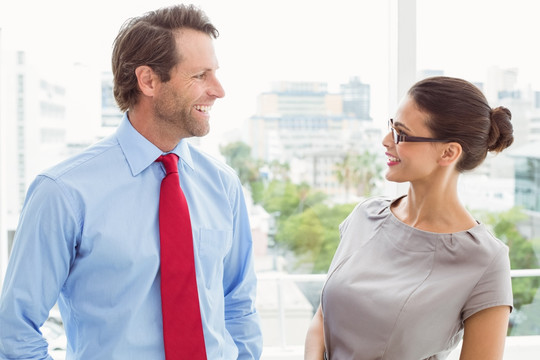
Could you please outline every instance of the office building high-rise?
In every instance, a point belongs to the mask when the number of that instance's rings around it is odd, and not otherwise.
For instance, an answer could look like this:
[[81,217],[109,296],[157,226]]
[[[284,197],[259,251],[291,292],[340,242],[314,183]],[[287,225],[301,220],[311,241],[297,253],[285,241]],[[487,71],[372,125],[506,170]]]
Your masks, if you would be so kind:
[[371,120],[370,115],[370,106],[371,98],[370,85],[361,82],[359,77],[354,77],[349,80],[349,82],[340,86],[343,99],[343,115],[350,116],[358,119],[367,120]]
[[346,190],[336,177],[336,164],[343,161],[344,157],[353,150],[359,154],[380,146],[381,130],[374,125],[369,114],[370,86],[360,82],[359,78],[352,78],[349,83],[341,85],[340,93],[330,93],[326,83],[310,82],[282,82],[274,84],[272,91],[259,94],[257,114],[249,118],[249,133],[248,142],[252,149],[252,156],[269,163],[273,161],[289,163],[291,180],[297,183],[305,182],[314,188],[333,196],[342,196]]
[[115,128],[119,125],[123,115],[119,109],[116,103],[113,92],[113,76],[112,72],[103,72],[101,76],[101,126],[107,128]]

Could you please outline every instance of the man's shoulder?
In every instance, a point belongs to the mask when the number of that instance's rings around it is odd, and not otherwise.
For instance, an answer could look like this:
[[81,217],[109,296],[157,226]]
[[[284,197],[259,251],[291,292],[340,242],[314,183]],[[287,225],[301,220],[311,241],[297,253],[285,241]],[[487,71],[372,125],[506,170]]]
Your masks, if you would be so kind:
[[112,150],[119,149],[118,142],[115,136],[109,136],[99,141],[80,152],[71,156],[59,163],[41,172],[41,175],[51,178],[55,180],[75,170],[85,171],[85,167],[91,163],[95,165],[95,160],[103,159],[104,164],[107,160],[104,156]]
[[195,167],[199,170],[219,174],[219,176],[223,178],[223,177],[236,181],[238,180],[238,176],[235,170],[227,164],[222,160],[217,158],[194,145],[193,144],[189,144],[190,153]]

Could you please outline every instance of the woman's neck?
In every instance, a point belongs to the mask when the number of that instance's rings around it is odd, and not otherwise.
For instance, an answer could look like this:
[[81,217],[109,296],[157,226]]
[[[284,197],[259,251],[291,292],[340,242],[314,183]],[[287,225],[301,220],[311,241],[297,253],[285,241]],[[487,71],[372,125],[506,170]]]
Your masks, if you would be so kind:
[[457,192],[457,176],[446,181],[441,181],[425,183],[415,183],[410,185],[407,196],[394,203],[391,210],[398,219],[410,226],[426,231],[441,233],[452,233],[470,229],[477,223],[460,201]]

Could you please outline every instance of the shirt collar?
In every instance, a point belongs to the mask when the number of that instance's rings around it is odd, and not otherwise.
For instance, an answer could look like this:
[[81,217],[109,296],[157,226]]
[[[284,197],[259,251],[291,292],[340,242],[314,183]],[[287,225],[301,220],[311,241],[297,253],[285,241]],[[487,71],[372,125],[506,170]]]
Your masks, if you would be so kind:
[[191,154],[190,148],[188,142],[187,138],[183,138],[179,143],[172,152],[173,152],[178,155],[180,159],[192,169],[194,169],[194,165]]
[[[128,118],[127,113],[125,113],[121,122],[116,132],[117,139],[129,165],[133,176],[136,176],[153,163],[163,152],[157,147],[143,136],[133,127]],[[191,168],[194,168],[190,150],[186,139],[182,139],[171,152],[179,156],[179,158]]]

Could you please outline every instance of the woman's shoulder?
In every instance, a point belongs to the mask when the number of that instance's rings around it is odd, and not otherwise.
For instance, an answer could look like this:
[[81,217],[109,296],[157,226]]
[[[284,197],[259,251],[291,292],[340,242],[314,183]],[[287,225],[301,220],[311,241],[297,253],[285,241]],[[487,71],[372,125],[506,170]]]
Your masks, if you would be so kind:
[[368,217],[378,217],[382,215],[386,216],[388,213],[391,204],[402,197],[396,199],[385,196],[375,196],[366,199],[358,204],[355,208],[352,213],[358,213]]
[[478,248],[483,252],[494,256],[502,251],[508,253],[509,249],[508,245],[494,235],[488,227],[484,224],[478,222],[478,225],[471,229],[465,232],[460,233],[461,236],[467,237],[469,241],[464,242],[471,248]]
[[365,227],[369,223],[378,222],[385,219],[389,213],[389,208],[393,200],[390,198],[382,196],[377,196],[368,198],[357,204],[353,210],[341,224],[340,227],[340,232],[343,234],[349,227]]

